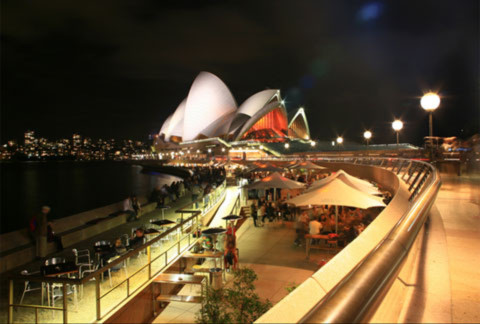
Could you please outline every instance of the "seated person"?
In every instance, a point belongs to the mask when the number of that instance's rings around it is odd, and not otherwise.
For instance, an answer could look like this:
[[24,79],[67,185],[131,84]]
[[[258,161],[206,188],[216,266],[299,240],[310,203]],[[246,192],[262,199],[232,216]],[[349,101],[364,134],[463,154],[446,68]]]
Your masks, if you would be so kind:
[[309,222],[309,234],[313,235],[317,235],[321,233],[322,227],[323,227],[321,222],[318,222],[320,221],[316,218]]
[[135,230],[135,234],[132,237],[130,241],[130,248],[134,249],[140,246],[144,243],[145,239],[144,233],[144,229],[142,228],[138,228]]
[[[314,235],[319,235],[322,229],[322,223],[316,218],[313,219],[313,220],[309,222],[309,234]],[[314,244],[318,243],[317,242],[317,240],[315,239],[311,239],[311,243]]]
[[[105,253],[101,256],[102,265],[106,265],[110,259],[116,256],[124,254],[127,251],[120,238],[117,238],[114,245],[109,252]],[[121,267],[115,267],[111,269],[117,270]]]

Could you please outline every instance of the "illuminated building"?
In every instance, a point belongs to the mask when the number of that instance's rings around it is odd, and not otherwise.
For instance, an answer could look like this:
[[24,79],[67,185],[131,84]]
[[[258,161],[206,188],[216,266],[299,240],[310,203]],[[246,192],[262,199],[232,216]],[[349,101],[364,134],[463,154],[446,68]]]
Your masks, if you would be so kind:
[[157,150],[163,150],[198,143],[225,143],[229,143],[234,146],[237,142],[264,143],[283,143],[294,139],[303,140],[310,140],[310,134],[304,110],[300,108],[289,123],[286,109],[278,89],[267,89],[254,94],[246,100],[238,107],[234,98],[227,86],[216,76],[208,72],[201,72],[194,81],[186,98],[182,101],[174,112],[166,119],[154,141],[154,145]]

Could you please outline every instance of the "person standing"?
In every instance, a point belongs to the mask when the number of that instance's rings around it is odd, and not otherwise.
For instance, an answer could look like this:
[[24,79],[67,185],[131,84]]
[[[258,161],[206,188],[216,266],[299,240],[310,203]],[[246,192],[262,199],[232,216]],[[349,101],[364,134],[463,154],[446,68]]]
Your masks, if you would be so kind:
[[34,234],[36,241],[36,254],[37,258],[44,258],[47,254],[47,245],[48,221],[47,217],[51,209],[49,206],[43,206],[40,213],[34,218],[35,222]]
[[255,228],[256,226],[257,228],[257,221],[258,217],[256,208],[255,201],[253,201],[251,205],[251,213],[253,220]]

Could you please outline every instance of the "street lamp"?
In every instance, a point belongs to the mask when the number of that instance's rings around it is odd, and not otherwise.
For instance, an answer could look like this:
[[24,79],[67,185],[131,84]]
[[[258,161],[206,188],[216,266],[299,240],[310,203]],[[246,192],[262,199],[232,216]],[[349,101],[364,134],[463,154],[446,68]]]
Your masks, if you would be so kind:
[[399,120],[395,120],[392,124],[392,127],[396,133],[397,147],[399,144],[399,133],[400,131],[403,127],[403,122]]
[[315,141],[311,141],[311,143],[310,143],[312,147],[315,147],[316,146],[316,142]]
[[363,135],[367,143],[367,147],[369,144],[369,140],[371,139],[372,135],[372,133],[371,132],[367,130],[368,131],[365,131]]
[[289,149],[290,145],[289,143],[285,143],[284,147],[285,145],[285,149]]
[[337,137],[336,141],[338,144],[342,144],[343,142],[343,138],[339,136],[340,137]]
[[433,137],[433,111],[437,109],[440,103],[440,98],[436,93],[430,92],[429,92],[422,97],[420,103],[423,109],[429,113],[429,137]]

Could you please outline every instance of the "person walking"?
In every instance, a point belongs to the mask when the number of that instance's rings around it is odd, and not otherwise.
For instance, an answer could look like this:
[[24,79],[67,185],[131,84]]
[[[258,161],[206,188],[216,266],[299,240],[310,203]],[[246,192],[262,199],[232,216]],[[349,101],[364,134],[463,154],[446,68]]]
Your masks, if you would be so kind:
[[253,220],[255,228],[256,227],[258,226],[257,223],[258,216],[257,213],[255,202],[252,202],[251,209],[251,213]]

